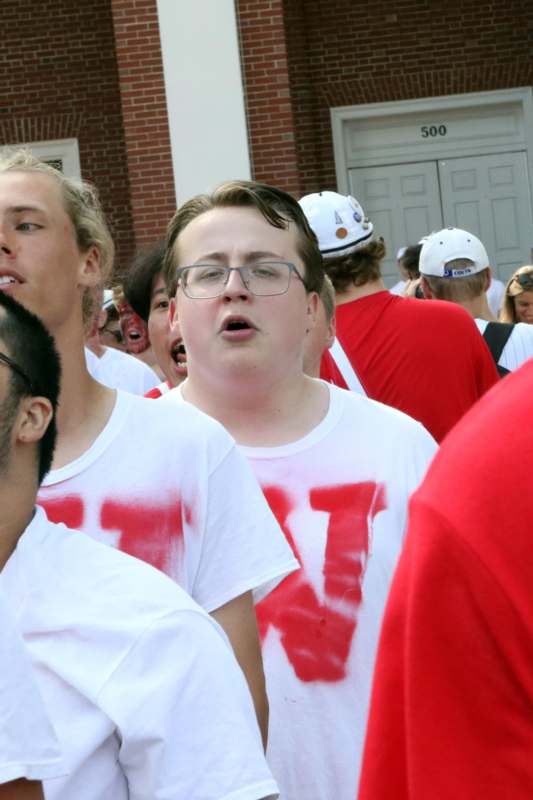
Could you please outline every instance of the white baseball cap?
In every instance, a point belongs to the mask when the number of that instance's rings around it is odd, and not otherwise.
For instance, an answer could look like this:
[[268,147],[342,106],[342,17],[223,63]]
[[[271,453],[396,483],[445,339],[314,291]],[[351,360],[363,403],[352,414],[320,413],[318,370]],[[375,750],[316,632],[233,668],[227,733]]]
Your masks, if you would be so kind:
[[[423,243],[420,254],[419,265],[420,274],[431,276],[456,278],[475,274],[489,267],[489,259],[485,248],[480,240],[472,234],[459,228],[448,227],[429,236]],[[458,269],[448,268],[446,264],[459,259],[468,259],[472,264]]]
[[324,191],[307,195],[301,198],[299,202],[318,240],[320,250],[324,258],[331,258],[349,254],[365,246],[373,239],[374,229],[372,224],[365,215],[360,203],[353,196],[346,196],[330,191]]

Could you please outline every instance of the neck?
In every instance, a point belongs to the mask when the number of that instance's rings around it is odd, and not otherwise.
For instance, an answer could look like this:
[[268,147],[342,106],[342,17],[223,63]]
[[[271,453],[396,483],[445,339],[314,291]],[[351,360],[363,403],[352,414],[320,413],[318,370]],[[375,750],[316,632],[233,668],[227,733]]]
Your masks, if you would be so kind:
[[487,298],[485,292],[483,294],[471,300],[466,300],[459,303],[473,318],[481,319],[489,321],[497,321],[497,319],[492,312],[488,304]]
[[291,376],[272,381],[271,377],[262,381],[252,380],[236,376],[218,381],[198,375],[189,365],[188,376],[181,389],[184,398],[201,410],[219,421],[241,445],[261,447],[279,446],[300,439],[308,433],[320,422],[327,412],[329,401],[329,392],[324,384],[300,372]]
[[380,278],[374,281],[370,281],[360,286],[352,285],[342,292],[338,292],[336,296],[336,304],[341,305],[379,292],[386,291],[386,287],[382,279]]
[[110,416],[115,400],[115,393],[94,380],[87,370],[84,349],[83,329],[80,325],[79,330],[54,333],[57,348],[60,354],[62,371],[61,386],[57,415],[58,437],[54,457],[53,467],[58,468],[82,455],[102,430]]
[[0,523],[0,571],[2,570],[16,547],[18,541],[31,521],[34,511],[34,505],[37,488],[35,484],[28,485],[28,474],[31,474],[31,470],[35,471],[35,462],[28,465],[29,470],[21,470],[19,474],[12,471],[10,477],[2,476],[2,488],[0,492],[0,505],[2,512]]

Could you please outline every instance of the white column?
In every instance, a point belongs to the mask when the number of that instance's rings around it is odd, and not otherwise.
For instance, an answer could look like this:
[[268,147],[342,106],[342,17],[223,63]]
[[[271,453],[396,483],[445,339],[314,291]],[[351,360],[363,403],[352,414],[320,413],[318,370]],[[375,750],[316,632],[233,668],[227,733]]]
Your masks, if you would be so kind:
[[157,0],[169,123],[177,204],[181,204],[195,194],[208,190],[223,180],[242,178],[249,179],[251,175],[243,87],[240,62],[236,14],[233,0]]

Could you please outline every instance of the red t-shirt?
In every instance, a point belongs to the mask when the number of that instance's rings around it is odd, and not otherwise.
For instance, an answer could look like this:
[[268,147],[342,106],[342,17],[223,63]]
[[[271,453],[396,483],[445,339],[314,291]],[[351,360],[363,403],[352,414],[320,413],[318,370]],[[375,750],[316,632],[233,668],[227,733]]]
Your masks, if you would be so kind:
[[[453,303],[433,300],[427,301],[399,297],[385,291],[336,306],[337,337],[369,397],[401,410],[422,423],[438,442],[463,415],[499,378],[493,359],[474,321],[464,309]],[[329,353],[322,360],[321,377],[345,388],[345,383]]]
[[533,467],[533,430],[530,423],[533,391],[533,359],[506,378],[475,407],[448,437],[411,502],[409,530],[388,601],[379,646],[359,796],[359,800],[471,800],[475,798],[524,800],[533,798],[533,583],[531,478]]

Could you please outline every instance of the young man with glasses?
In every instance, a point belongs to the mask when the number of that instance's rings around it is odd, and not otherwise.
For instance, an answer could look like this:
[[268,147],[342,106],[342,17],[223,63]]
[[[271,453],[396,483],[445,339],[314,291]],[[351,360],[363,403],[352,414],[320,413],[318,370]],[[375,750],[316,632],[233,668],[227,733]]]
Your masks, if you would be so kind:
[[167,405],[185,400],[218,419],[230,431],[248,459],[302,567],[257,606],[271,714],[268,758],[285,800],[354,800],[375,649],[383,605],[404,533],[408,497],[422,477],[436,446],[422,426],[400,413],[307,376],[303,371],[304,345],[314,324],[323,277],[322,260],[314,237],[297,202],[282,191],[253,182],[229,182],[184,204],[170,223],[165,261],[168,290],[180,320],[188,358],[188,379],[158,402]]
[[297,565],[249,467],[224,429],[189,406],[178,413],[140,397],[108,389],[92,379],[87,370],[84,352],[85,321],[92,316],[95,292],[112,267],[113,246],[95,190],[86,183],[78,183],[21,151],[0,160],[0,288],[42,318],[56,340],[64,372],[58,415],[58,441],[52,471],[48,474],[38,495],[53,521],[62,522],[154,565],[175,580],[224,627],[251,688],[263,733],[266,738],[268,712],[253,601],[262,597]]
[[472,234],[461,229],[449,227],[433,234],[424,241],[421,251],[419,264],[422,288],[426,298],[450,301],[463,307],[473,318],[480,332],[485,338],[501,376],[519,367],[533,355],[533,326],[522,322],[507,324],[497,321],[488,304],[487,291],[491,282],[491,271],[488,255],[482,242]]
[[[54,747],[44,750],[39,725],[28,722],[28,709],[24,702],[14,712],[14,720],[0,720],[0,781],[6,752],[17,754],[13,741],[4,742],[4,722],[25,730],[27,751],[40,753],[43,764],[34,766],[32,777],[45,777],[46,800],[123,800],[138,798],[154,800],[219,800],[223,797],[253,800],[277,797],[277,788],[266,765],[260,735],[246,683],[221,628],[177,585],[154,568],[59,525],[49,522],[42,508],[35,507],[37,487],[51,465],[56,433],[54,414],[59,397],[60,367],[53,340],[40,321],[12,299],[0,293],[0,591],[27,646],[38,685],[63,752],[64,770],[53,770]],[[0,687],[15,664],[11,660],[1,664]],[[18,765],[10,764],[13,776]]]

